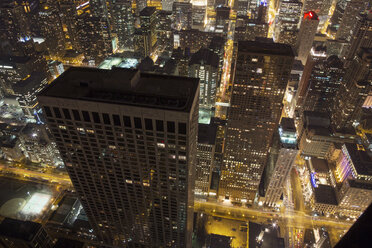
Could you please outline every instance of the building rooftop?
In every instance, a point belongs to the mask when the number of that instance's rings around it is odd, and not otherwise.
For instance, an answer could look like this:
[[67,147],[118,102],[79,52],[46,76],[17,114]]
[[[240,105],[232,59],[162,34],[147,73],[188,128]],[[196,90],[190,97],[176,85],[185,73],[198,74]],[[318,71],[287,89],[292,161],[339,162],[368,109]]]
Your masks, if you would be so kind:
[[220,235],[214,234],[209,234],[207,238],[207,243],[210,245],[207,247],[214,248],[230,248],[231,246],[231,237],[227,236]]
[[368,182],[369,181],[360,180],[348,179],[348,184],[349,182],[350,187],[357,188],[361,189],[372,190],[372,183]]
[[63,238],[59,238],[55,245],[54,244],[54,248],[82,248],[84,247],[84,243],[76,240],[72,240]]
[[287,56],[294,57],[295,53],[290,45],[289,45],[278,43],[259,42],[257,41],[239,41],[238,44],[238,52],[247,52],[259,54],[266,54],[282,56]]
[[60,76],[44,90],[39,94],[38,98],[47,97],[66,98],[71,99],[119,104],[171,110],[188,112],[191,108],[194,98],[197,94],[199,79],[155,74],[151,73],[142,73],[138,70],[134,69],[115,68],[108,70],[93,68],[71,67]]
[[32,241],[35,236],[42,227],[41,224],[33,222],[27,221],[22,221],[14,219],[8,218],[6,218],[1,222],[0,227],[0,236],[21,240],[28,242]]
[[284,132],[285,131],[292,132],[296,132],[296,129],[294,121],[292,118],[288,118],[284,117],[281,120],[280,125]]
[[315,158],[317,157],[311,157],[310,160],[308,160],[314,172],[319,173],[327,173],[329,172],[329,168],[328,163],[325,159]]
[[217,54],[210,50],[205,48],[201,48],[200,50],[193,54],[190,60],[189,65],[197,64],[206,65],[210,65],[216,68],[218,68],[219,64],[219,59]]
[[304,19],[313,20],[317,20],[319,21],[318,15],[313,11],[309,11],[309,12],[304,13]]
[[25,64],[31,60],[31,57],[25,56],[1,56],[0,59],[0,67],[1,69],[1,65],[8,65],[10,66],[16,64]]
[[156,7],[150,7],[148,6],[146,7],[140,11],[140,16],[150,16],[156,11]]
[[45,83],[47,83],[47,79],[45,75],[43,73],[37,72],[33,72],[30,76],[23,80],[18,81],[16,84],[12,85],[12,87],[15,93],[23,95],[29,93],[29,92],[34,93],[35,90],[42,85],[43,81]]
[[199,123],[198,126],[198,143],[213,145],[215,145],[216,136],[217,132],[217,125],[213,123],[207,124],[203,124]]
[[372,154],[361,145],[349,143],[345,143],[346,148],[353,163],[354,167],[356,171],[359,175],[363,175],[372,176]]
[[318,185],[314,190],[315,203],[333,205],[338,205],[338,203],[335,190],[332,186],[320,184],[318,184]]
[[325,113],[313,111],[304,111],[303,116],[304,114],[304,121],[307,127],[316,127],[329,128],[330,126],[330,120],[329,116]]

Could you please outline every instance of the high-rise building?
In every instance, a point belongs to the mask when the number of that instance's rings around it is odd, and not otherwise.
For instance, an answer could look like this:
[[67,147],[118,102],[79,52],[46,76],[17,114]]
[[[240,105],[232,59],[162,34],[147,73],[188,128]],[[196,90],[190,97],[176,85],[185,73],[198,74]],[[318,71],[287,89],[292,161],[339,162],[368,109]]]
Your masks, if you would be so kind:
[[14,93],[13,86],[19,82],[26,79],[30,77],[33,72],[42,73],[48,82],[50,78],[50,75],[45,60],[39,57],[17,56],[5,56],[0,58],[0,79],[1,91],[7,95],[11,95]]
[[206,6],[202,6],[194,5],[192,7],[192,28],[194,29],[198,29],[202,31],[204,30],[206,18],[207,17]]
[[188,29],[192,27],[193,20],[192,19],[192,4],[187,2],[183,2],[175,1],[172,6],[173,20],[173,28],[177,30]]
[[278,157],[268,185],[267,190],[265,194],[265,204],[271,207],[277,207],[281,204],[278,204],[279,201],[283,192],[284,183],[287,179],[295,160],[298,153],[297,145],[296,130],[294,120],[289,118],[282,118],[279,129],[280,143],[281,147],[279,151]]
[[59,15],[61,20],[64,33],[65,44],[67,49],[73,49],[79,51],[81,50],[79,41],[78,28],[77,19],[78,21],[78,12],[82,12],[84,8],[88,8],[89,6],[83,4],[79,5],[76,1],[72,0],[58,0],[59,11]]
[[208,196],[211,182],[212,172],[214,169],[214,162],[216,142],[217,126],[215,123],[205,124],[198,124],[198,143],[197,147],[195,179],[195,196],[198,197],[205,198]]
[[122,50],[123,49],[133,49],[133,42],[134,24],[134,20],[132,12],[132,6],[130,1],[124,0],[111,0],[109,3],[110,21],[112,28],[112,32],[116,34],[118,39],[118,48]]
[[335,97],[331,112],[333,125],[338,129],[351,128],[353,123],[357,122],[360,120],[362,112],[362,106],[370,91],[372,86],[372,75],[371,71],[372,55],[372,50],[362,48],[354,58],[350,65],[347,69],[343,80]]
[[372,48],[372,14],[370,11],[367,16],[367,14],[363,14],[358,16],[358,20],[356,24],[355,30],[351,38],[350,44],[350,48],[346,57],[347,61],[347,63],[350,63],[353,59],[357,52],[361,47],[366,48]]
[[252,204],[255,197],[267,157],[269,147],[274,133],[277,129],[282,110],[282,103],[294,58],[294,52],[290,46],[283,44],[253,41],[242,41],[238,43],[238,48],[234,71],[233,86],[231,101],[231,107],[228,109],[224,164],[222,172],[219,190],[220,197],[226,197],[233,201],[242,201]]
[[357,217],[372,203],[372,185],[371,181],[372,177],[372,173],[370,169],[372,164],[372,155],[367,151],[363,145],[357,144],[344,144],[342,147],[342,152],[336,164],[335,176],[337,181],[342,184],[339,192],[340,212],[341,214],[353,217]]
[[298,59],[301,60],[304,65],[306,64],[306,61],[311,49],[315,35],[317,31],[317,28],[319,23],[319,19],[317,15],[314,11],[310,11],[305,13],[302,21],[300,27],[297,40],[296,47],[298,54]]
[[27,248],[25,247],[34,248],[53,248],[54,244],[51,238],[47,233],[41,224],[35,222],[27,221],[23,221],[9,218],[5,218],[0,224],[0,243],[1,247],[7,248],[11,248],[15,247],[20,248]]
[[[325,56],[321,59],[309,64],[313,65],[312,68],[306,93],[302,106],[303,110],[316,111],[330,113],[334,97],[338,90],[342,81],[344,72],[343,65],[342,61],[336,56],[329,56],[327,60]],[[315,52],[315,49],[311,50]]]
[[254,41],[257,37],[267,38],[268,34],[269,25],[267,23],[258,21],[253,19],[249,19],[246,17],[237,17],[241,19],[241,23],[235,28],[234,41],[238,42],[239,41],[250,40]]
[[276,42],[281,43],[287,44],[295,46],[298,32],[298,26],[300,21],[302,6],[301,2],[297,0],[284,0],[280,1],[279,8],[279,12],[277,16],[276,15],[274,34],[274,38]]
[[155,7],[145,7],[140,13],[140,23],[141,27],[140,30],[142,34],[144,37],[144,41],[146,48],[147,54],[146,52],[145,56],[149,56],[153,53],[156,52],[157,42],[157,35],[156,31],[157,19],[157,11]]
[[39,13],[39,17],[38,19],[40,24],[41,33],[45,40],[45,45],[48,52],[49,57],[54,57],[58,58],[59,56],[63,56],[65,51],[65,44],[64,40],[65,38],[63,30],[63,27],[59,13],[56,5],[48,4],[43,4]]
[[347,41],[350,42],[352,37],[353,31],[356,30],[355,28],[358,21],[358,17],[360,13],[364,11],[367,7],[370,1],[360,0],[352,0],[347,2],[345,8],[344,13],[341,20],[340,25],[337,31],[336,35],[336,39],[342,39]]
[[30,22],[27,15],[26,16],[25,10],[22,5],[18,5],[16,1],[1,1],[0,6],[0,41],[7,41],[11,43],[15,43],[21,39],[29,39],[30,33]]
[[200,78],[200,86],[199,107],[205,109],[210,109],[214,108],[216,100],[217,86],[219,66],[219,59],[217,55],[213,52],[205,48],[203,48],[191,56],[189,64],[189,77]]
[[86,12],[78,16],[77,24],[79,32],[78,36],[79,38],[79,43],[81,47],[81,50],[84,54],[86,59],[94,61],[94,64],[98,65],[109,55],[111,54],[113,50],[111,36],[107,20],[100,17],[96,17]]
[[174,38],[172,30],[172,12],[170,11],[158,11],[157,14],[157,19],[156,28],[158,44],[158,49],[160,53],[166,53],[170,54],[173,50]]
[[38,96],[39,101],[43,108],[48,125],[63,159],[72,182],[90,222],[98,239],[105,243],[120,247],[124,246],[131,247],[191,247],[192,224],[193,220],[194,174],[197,148],[198,102],[199,90],[198,79],[141,73],[137,70],[117,68],[106,70],[91,68],[70,68]]

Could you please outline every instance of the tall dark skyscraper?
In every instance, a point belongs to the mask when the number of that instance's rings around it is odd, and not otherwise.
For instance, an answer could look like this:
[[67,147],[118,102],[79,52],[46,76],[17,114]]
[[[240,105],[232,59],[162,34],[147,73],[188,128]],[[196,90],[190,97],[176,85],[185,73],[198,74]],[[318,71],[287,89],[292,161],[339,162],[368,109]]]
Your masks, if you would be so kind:
[[361,48],[345,73],[344,79],[341,84],[340,88],[336,94],[332,108],[332,123],[339,129],[352,127],[353,123],[356,123],[360,120],[362,112],[362,106],[372,87],[372,73],[371,69],[372,59],[372,50]]
[[342,61],[336,56],[332,56],[327,59],[324,57],[312,63],[310,63],[312,67],[311,74],[309,79],[308,86],[306,93],[305,99],[303,103],[303,110],[308,111],[317,111],[321,112],[330,113],[331,111],[331,106],[335,95],[338,91],[340,85],[344,74],[343,65]]
[[122,69],[104,70],[84,68],[70,68],[45,90],[39,96],[39,102],[43,107],[49,127],[60,151],[73,184],[98,238],[105,243],[120,247],[191,247],[194,195],[194,176],[196,157],[199,90],[198,79],[185,78],[141,73],[137,70]]
[[231,201],[239,201],[251,203],[255,197],[268,154],[268,150],[274,133],[277,129],[282,110],[282,101],[289,77],[294,58],[294,53],[292,49],[289,45],[274,43],[263,43],[255,41],[243,41],[238,43],[238,51],[234,70],[233,87],[231,102],[231,106],[228,111],[227,118],[227,125],[224,164],[222,171],[219,194],[223,197],[229,197]]

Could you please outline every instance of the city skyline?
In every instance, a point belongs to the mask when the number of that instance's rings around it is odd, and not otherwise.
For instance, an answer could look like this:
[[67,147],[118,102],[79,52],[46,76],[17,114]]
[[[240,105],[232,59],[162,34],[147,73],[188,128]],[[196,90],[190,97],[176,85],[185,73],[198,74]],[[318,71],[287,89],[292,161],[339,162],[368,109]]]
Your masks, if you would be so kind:
[[215,0],[176,1],[170,0],[2,0],[0,7],[0,247],[157,247],[191,248],[212,247],[334,247],[342,239],[351,239],[347,232],[372,202],[372,2],[368,0],[303,0],[237,1]]

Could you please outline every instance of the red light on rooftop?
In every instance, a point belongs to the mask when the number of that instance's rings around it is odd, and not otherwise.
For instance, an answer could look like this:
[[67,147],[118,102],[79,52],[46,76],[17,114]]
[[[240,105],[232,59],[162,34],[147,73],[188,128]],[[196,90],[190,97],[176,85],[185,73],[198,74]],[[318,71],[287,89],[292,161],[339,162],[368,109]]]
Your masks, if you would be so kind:
[[308,11],[310,12],[306,12],[304,15],[304,19],[315,20],[319,20],[317,14],[313,11]]

